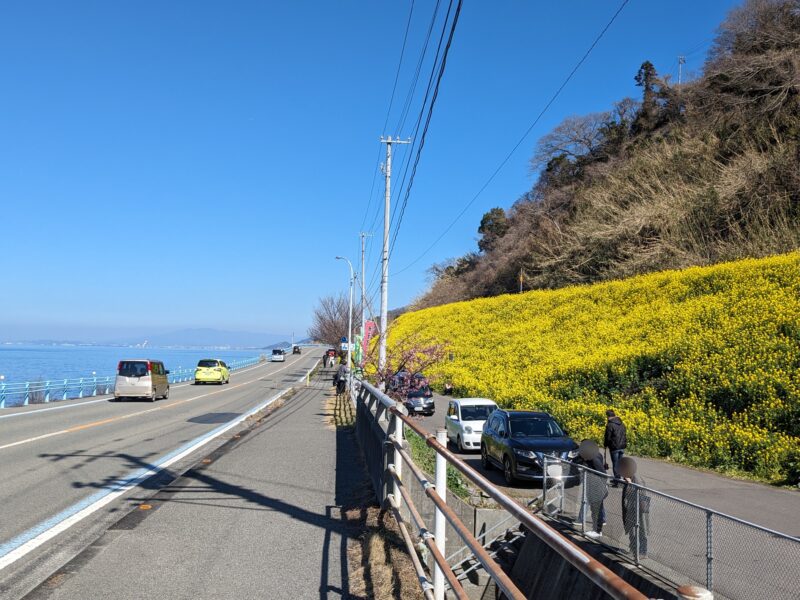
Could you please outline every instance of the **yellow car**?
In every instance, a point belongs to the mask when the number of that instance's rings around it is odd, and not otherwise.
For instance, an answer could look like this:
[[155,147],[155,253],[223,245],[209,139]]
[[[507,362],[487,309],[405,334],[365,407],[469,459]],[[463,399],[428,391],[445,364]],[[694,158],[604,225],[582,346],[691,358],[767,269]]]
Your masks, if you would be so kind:
[[195,384],[208,383],[212,383],[225,384],[229,383],[230,374],[229,369],[225,362],[217,359],[203,359],[198,362],[195,373]]

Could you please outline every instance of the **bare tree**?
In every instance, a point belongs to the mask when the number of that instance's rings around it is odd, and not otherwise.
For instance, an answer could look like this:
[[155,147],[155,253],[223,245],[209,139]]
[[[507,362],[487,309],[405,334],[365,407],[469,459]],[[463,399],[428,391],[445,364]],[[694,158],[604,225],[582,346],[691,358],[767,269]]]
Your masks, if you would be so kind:
[[[348,337],[349,301],[347,294],[342,293],[337,296],[327,296],[320,298],[317,306],[314,310],[312,324],[308,331],[310,338],[332,345],[337,345],[342,337]],[[353,325],[354,332],[357,328],[357,315],[360,315],[360,308],[354,304],[353,309],[354,320]]]
[[563,156],[572,162],[587,155],[597,149],[603,140],[603,127],[613,116],[608,112],[600,112],[581,116],[570,116],[539,140],[531,160],[531,166],[535,170],[545,167],[553,160]]

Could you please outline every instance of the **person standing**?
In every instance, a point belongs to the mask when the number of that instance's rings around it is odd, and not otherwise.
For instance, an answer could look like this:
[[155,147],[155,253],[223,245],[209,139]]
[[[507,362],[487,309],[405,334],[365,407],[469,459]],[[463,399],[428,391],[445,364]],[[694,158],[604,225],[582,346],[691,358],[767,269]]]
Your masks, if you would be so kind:
[[651,499],[645,492],[645,481],[636,474],[637,468],[636,462],[631,457],[622,457],[619,462],[620,473],[624,481],[622,493],[622,516],[624,531],[628,534],[630,554],[636,555],[638,550],[638,558],[646,558],[648,551],[648,536],[650,524],[650,509]]
[[588,467],[583,480],[586,488],[585,493],[585,504],[582,503],[578,519],[580,523],[584,523],[584,507],[588,505],[592,518],[592,529],[585,534],[590,538],[599,538],[602,534],[602,528],[606,521],[606,516],[604,506],[604,501],[608,495],[608,491],[606,474],[607,468],[598,445],[594,440],[585,439],[580,443],[578,456],[573,460],[574,464]]
[[[606,411],[607,420],[604,437],[604,446],[609,452],[611,456],[612,469],[615,480],[620,480],[619,463],[622,458],[627,445],[626,427],[622,421],[612,409]],[[617,481],[612,484],[616,487]]]

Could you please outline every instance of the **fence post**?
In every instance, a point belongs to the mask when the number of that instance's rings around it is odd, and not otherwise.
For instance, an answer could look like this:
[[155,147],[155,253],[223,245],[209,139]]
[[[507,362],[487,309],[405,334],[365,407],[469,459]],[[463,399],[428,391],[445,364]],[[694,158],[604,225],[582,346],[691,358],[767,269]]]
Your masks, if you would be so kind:
[[25,393],[23,406],[27,406],[29,403],[30,383],[26,381],[25,388]]
[[542,495],[542,510],[545,515],[549,514],[547,503],[547,470],[548,466],[547,461],[547,455],[543,453],[543,467],[542,465],[543,472]]
[[67,399],[68,389],[68,381],[69,380],[65,379],[63,384],[64,388],[63,391],[62,400],[66,400]]
[[93,391],[92,396],[96,396],[97,394],[97,377],[95,376],[93,376]]
[[6,385],[7,384],[4,383],[0,384],[0,408],[5,408],[6,395],[6,391],[5,390]]
[[44,400],[46,403],[50,401],[50,381],[46,381],[45,384],[45,395]]
[[586,470],[583,468],[580,469],[581,477],[581,508],[580,512],[581,518],[581,532],[585,535],[586,509]]
[[634,488],[635,490],[635,524],[634,528],[635,538],[635,564],[638,566],[640,562],[640,494],[640,489],[638,486]]
[[78,398],[83,398],[84,386],[83,378],[79,378],[79,394]]
[[[443,455],[437,452],[435,464],[435,486],[436,492],[445,504],[446,503],[447,487],[447,462]],[[434,536],[436,545],[442,555],[446,556],[445,546],[446,534],[446,520],[444,515],[438,507],[435,509],[434,528]],[[434,596],[435,600],[444,600],[445,594],[445,580],[444,575],[440,567],[436,563],[434,573]],[[441,445],[446,446],[447,442],[446,430],[443,428],[438,428],[436,434],[436,439]]]
[[[392,413],[392,433],[397,443],[402,444],[404,439],[404,422],[393,413]],[[403,460],[396,446],[393,449],[393,463],[398,477],[399,479],[402,475]],[[393,492],[394,498],[398,499],[401,498],[400,486],[397,481],[393,479]]]
[[713,514],[711,511],[707,511],[706,516],[706,540],[707,544],[706,555],[707,567],[706,580],[706,586],[709,591],[713,593],[713,522],[712,524]]

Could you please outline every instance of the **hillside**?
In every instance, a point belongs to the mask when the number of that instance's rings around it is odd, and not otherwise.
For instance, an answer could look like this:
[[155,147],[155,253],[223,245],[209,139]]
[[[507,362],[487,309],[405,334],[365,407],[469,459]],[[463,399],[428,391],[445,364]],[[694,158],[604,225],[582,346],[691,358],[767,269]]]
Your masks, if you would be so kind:
[[605,408],[614,407],[629,426],[630,449],[633,453],[671,458],[684,463],[727,471],[748,472],[766,480],[797,483],[800,473],[800,253],[639,276],[626,280],[473,300],[425,309],[399,316],[389,334],[394,353],[406,344],[443,343],[450,358],[429,369],[438,385],[451,381],[460,395],[489,397],[508,407],[548,410],[564,423],[573,437],[602,439]]
[[682,268],[792,251],[800,246],[800,0],[748,0],[723,22],[703,68],[702,76],[681,86],[660,75],[653,64],[645,60],[634,78],[642,93],[639,99],[624,98],[606,112],[570,117],[538,141],[530,163],[538,178],[534,186],[508,208],[496,207],[485,214],[479,226],[478,250],[433,267],[433,287],[416,302],[417,308],[517,291],[521,278],[524,289],[553,288],[620,278],[666,269]]

